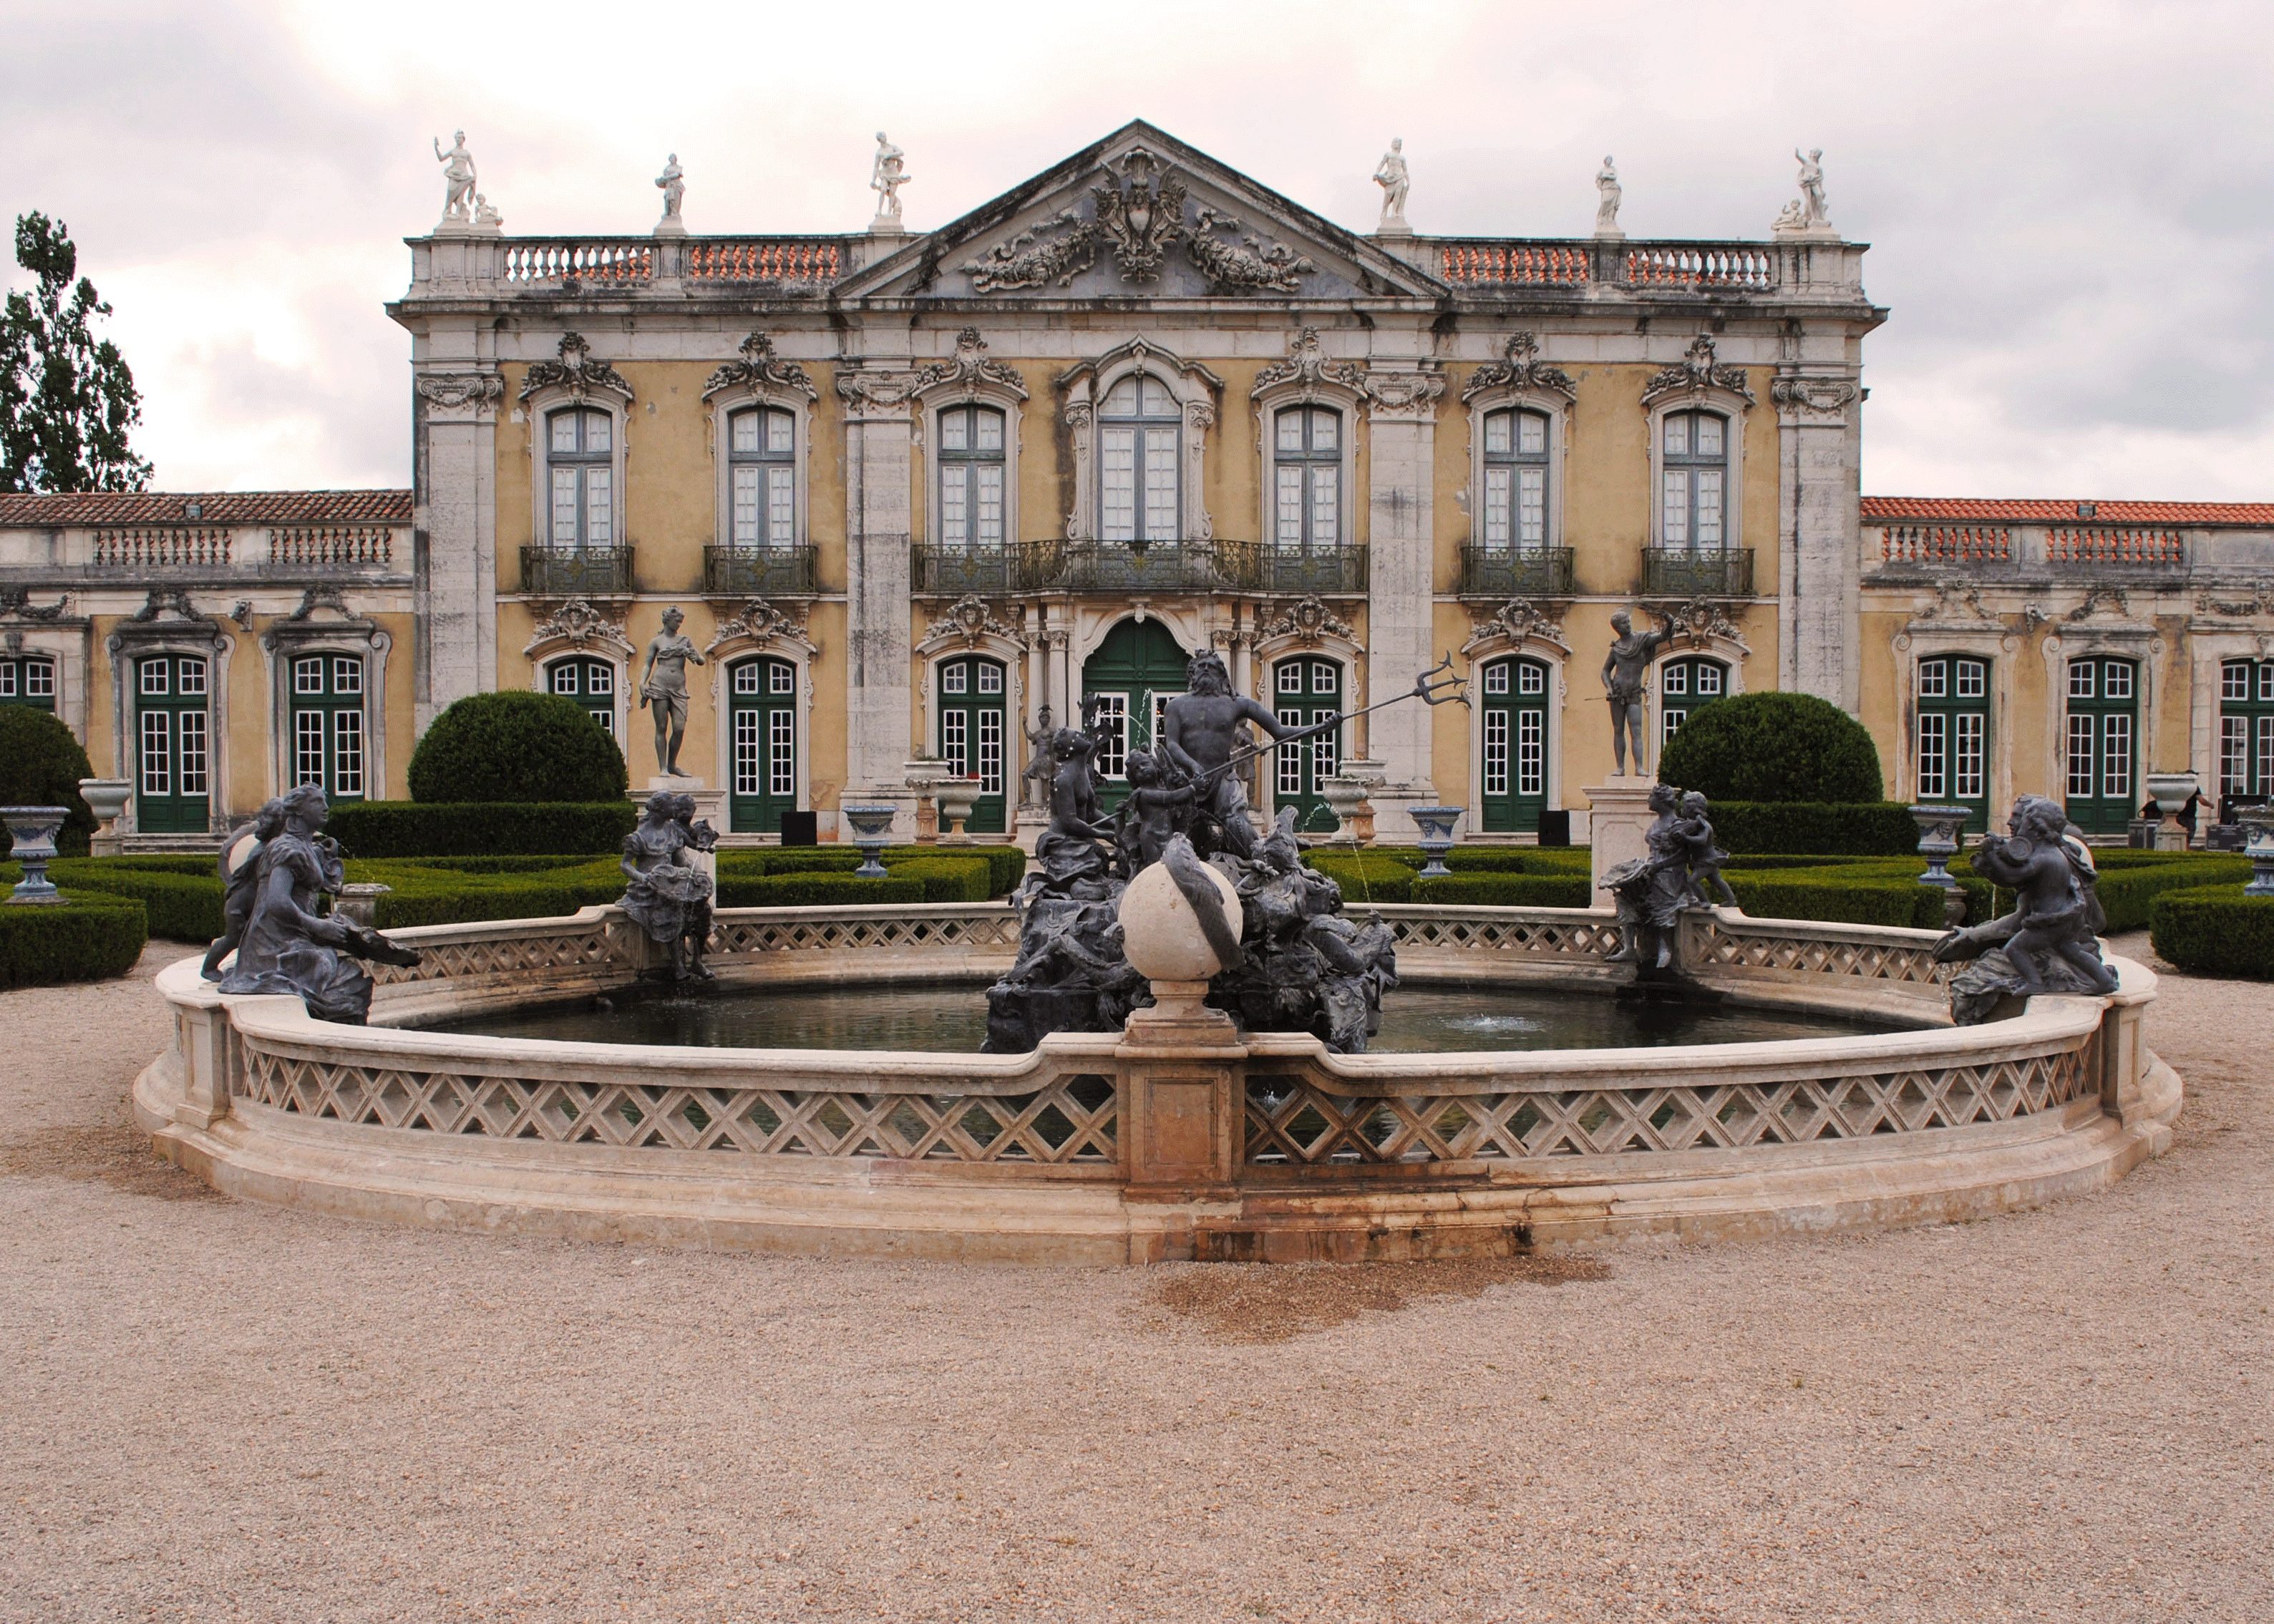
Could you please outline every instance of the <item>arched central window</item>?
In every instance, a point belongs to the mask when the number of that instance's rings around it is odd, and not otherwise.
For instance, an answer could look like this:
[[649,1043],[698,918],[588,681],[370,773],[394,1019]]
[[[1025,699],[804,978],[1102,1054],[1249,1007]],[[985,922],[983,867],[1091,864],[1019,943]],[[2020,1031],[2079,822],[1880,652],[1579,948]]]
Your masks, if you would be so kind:
[[1276,421],[1276,543],[1281,552],[1329,551],[1341,545],[1340,505],[1342,456],[1341,414],[1330,408],[1299,405],[1278,411]]
[[940,545],[956,551],[999,548],[1005,543],[1005,420],[1004,412],[987,406],[969,405],[945,409],[938,416]]
[[1177,400],[1158,379],[1142,373],[1122,379],[1108,392],[1099,411],[1100,533],[1102,539],[1139,545],[1178,538],[1179,502],[1178,450],[1180,413]]
[[1547,545],[1548,419],[1540,412],[1501,410],[1487,415],[1484,425],[1484,545],[1490,549],[1541,550]]
[[612,423],[607,412],[569,408],[551,413],[547,420],[547,459],[550,494],[549,544],[559,548],[600,548],[614,546],[616,530],[612,458]]
[[794,457],[794,420],[791,412],[775,408],[758,408],[734,412],[729,421],[729,459],[731,470],[734,545],[743,548],[788,547],[796,542],[795,485]]
[[1728,420],[1706,410],[1668,414],[1661,427],[1662,486],[1661,533],[1665,548],[1701,553],[1719,553],[1727,546],[1726,494],[1728,467]]

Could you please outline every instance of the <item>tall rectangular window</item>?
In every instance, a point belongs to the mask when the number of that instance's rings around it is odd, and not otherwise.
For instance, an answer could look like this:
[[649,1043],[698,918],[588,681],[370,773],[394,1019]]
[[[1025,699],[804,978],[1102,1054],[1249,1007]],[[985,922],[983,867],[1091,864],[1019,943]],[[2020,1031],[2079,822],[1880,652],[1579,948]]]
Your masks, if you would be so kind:
[[794,450],[796,422],[790,410],[763,406],[737,411],[729,417],[729,462],[733,504],[733,545],[739,548],[788,547],[797,540]]
[[1484,545],[1489,548],[1539,549],[1547,545],[1547,420],[1544,414],[1523,410],[1489,412],[1484,421]]
[[1180,407],[1163,384],[1148,373],[1122,378],[1108,392],[1098,410],[1100,534],[1104,540],[1136,544],[1178,538],[1180,526],[1178,444],[1181,418]]
[[1660,533],[1665,548],[1704,553],[1721,551],[1726,545],[1725,492],[1728,468],[1727,419],[1710,411],[1669,413],[1663,420],[1660,442],[1661,476]]
[[558,548],[612,547],[616,533],[612,475],[613,425],[608,413],[594,410],[570,409],[553,412],[547,419],[547,461],[550,486],[550,542]]
[[1339,545],[1341,536],[1339,522],[1342,464],[1341,415],[1327,407],[1298,406],[1276,412],[1275,443],[1276,509],[1275,530],[1277,544],[1282,551],[1324,550]]

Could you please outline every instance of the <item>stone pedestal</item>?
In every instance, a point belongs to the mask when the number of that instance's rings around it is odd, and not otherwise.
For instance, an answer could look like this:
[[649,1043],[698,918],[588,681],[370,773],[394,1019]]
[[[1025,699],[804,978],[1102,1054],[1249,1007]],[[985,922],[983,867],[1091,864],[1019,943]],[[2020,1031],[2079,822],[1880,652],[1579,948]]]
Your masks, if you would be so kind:
[[1591,876],[1595,906],[1608,906],[1614,900],[1601,882],[1605,871],[1623,862],[1647,856],[1646,831],[1655,817],[1646,805],[1655,782],[1639,775],[1584,789],[1590,804]]
[[1020,805],[1016,810],[1013,826],[1013,843],[1031,858],[1034,854],[1039,839],[1050,824],[1050,816],[1047,808]]
[[[664,791],[691,796],[695,802],[695,821],[706,822],[723,836],[727,825],[727,793],[724,788],[710,788],[700,778],[659,775],[648,778],[645,789],[634,793],[632,800],[644,809],[648,796]],[[698,868],[716,880],[717,868],[715,853],[690,852],[687,859],[691,866]]]
[[1127,1064],[1121,1131],[1125,1167],[1132,1187],[1187,1192],[1229,1186],[1237,1168],[1243,1116],[1237,1096],[1240,1063],[1247,1054],[1229,1016],[1203,1005],[1209,982],[1153,981],[1156,1004],[1131,1013],[1116,1055]]

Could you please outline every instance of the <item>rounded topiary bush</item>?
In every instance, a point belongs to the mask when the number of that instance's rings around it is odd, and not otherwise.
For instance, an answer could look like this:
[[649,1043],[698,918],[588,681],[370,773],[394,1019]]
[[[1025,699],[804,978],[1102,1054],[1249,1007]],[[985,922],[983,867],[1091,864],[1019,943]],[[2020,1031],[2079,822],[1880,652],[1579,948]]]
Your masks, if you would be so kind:
[[628,769],[616,743],[581,706],[563,697],[523,690],[473,695],[455,702],[436,718],[413,751],[407,775],[412,800],[423,802],[595,802],[624,799],[629,790]]
[[1862,725],[1834,703],[1811,695],[1771,691],[1717,698],[1691,711],[1662,752],[1659,780],[1705,793],[1711,801],[1851,803],[1880,801],[1885,789],[1873,739]]
[[84,856],[97,823],[79,793],[79,780],[95,776],[83,747],[65,725],[50,713],[26,707],[0,707],[0,805],[63,806],[71,812],[57,839],[59,852]]

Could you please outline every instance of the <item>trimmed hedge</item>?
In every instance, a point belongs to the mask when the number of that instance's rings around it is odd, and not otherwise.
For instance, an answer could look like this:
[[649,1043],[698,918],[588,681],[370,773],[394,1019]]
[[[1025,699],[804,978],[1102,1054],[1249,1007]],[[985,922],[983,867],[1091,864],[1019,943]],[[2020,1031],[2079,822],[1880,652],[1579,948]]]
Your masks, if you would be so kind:
[[2150,861],[2107,861],[2118,853],[2095,851],[2096,866],[2101,870],[2095,888],[2108,921],[2106,929],[2110,934],[2151,927],[2156,902],[2163,896],[2176,891],[2241,884],[2250,876],[2249,860],[2235,854],[2128,853],[2125,854]]
[[2155,898],[2152,906],[2151,940],[2157,955],[2181,968],[2210,975],[2274,980],[2274,898],[2244,896],[2240,883],[2167,891]]
[[343,804],[332,808],[327,831],[348,855],[369,859],[464,856],[597,854],[618,852],[638,820],[638,808],[628,799],[591,801],[463,801],[452,803],[375,801]]
[[1903,803],[1874,800],[1856,802],[1713,801],[1707,815],[1714,828],[1718,845],[1734,853],[1767,853],[1896,856],[1916,853],[1918,829]]
[[52,713],[22,706],[0,706],[0,805],[65,808],[68,815],[56,838],[57,851],[65,855],[85,855],[97,823],[78,790],[79,780],[95,776],[84,749],[70,728]]
[[1714,698],[1693,710],[1663,749],[1658,779],[1705,793],[1713,803],[1754,801],[1851,804],[1877,802],[1886,791],[1875,744],[1862,724],[1838,706],[1815,695],[1773,690]]
[[1532,875],[1502,872],[1477,872],[1426,878],[1416,876],[1412,883],[1412,901],[1451,906],[1477,906],[1585,908],[1591,905],[1592,883],[1586,875]]
[[468,695],[455,702],[436,717],[415,747],[406,777],[413,801],[436,803],[550,802],[590,803],[624,799],[629,792],[628,766],[614,740],[576,703],[561,696],[523,690],[506,690]]
[[1412,890],[1416,878],[1414,869],[1392,856],[1370,853],[1356,855],[1337,853],[1331,855],[1314,851],[1305,854],[1306,865],[1336,882],[1341,890],[1346,908],[1370,903],[1404,903],[1412,900]]
[[798,907],[861,906],[887,903],[921,903],[927,900],[925,879],[895,872],[885,878],[862,878],[842,872],[811,872],[772,875],[737,883],[731,891],[722,889],[725,906]]
[[195,859],[200,873],[139,866],[132,859],[84,859],[60,860],[50,865],[50,875],[58,883],[140,901],[146,911],[147,936],[169,940],[205,944],[221,935],[223,929],[223,888],[217,873],[216,859]]
[[133,967],[148,937],[147,915],[140,903],[106,891],[64,890],[64,905],[42,906],[0,906],[0,988],[94,981],[121,976]]

